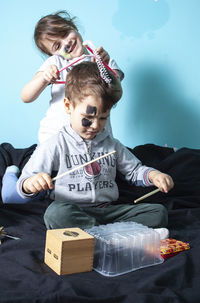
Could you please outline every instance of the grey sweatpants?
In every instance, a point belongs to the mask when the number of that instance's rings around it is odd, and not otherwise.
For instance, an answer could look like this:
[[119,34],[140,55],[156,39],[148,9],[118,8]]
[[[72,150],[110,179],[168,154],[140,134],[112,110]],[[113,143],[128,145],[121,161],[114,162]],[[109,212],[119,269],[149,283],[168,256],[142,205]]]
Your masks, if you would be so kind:
[[46,211],[44,215],[44,221],[46,225],[47,229],[67,228],[74,227],[78,227],[83,229],[92,227],[92,226],[124,221],[131,221],[145,225],[149,227],[155,228],[162,227],[166,227],[168,223],[168,214],[167,210],[163,205],[159,204],[142,203],[138,204],[127,204],[109,205],[103,208],[93,207],[80,207],[74,204],[71,204],[60,201],[53,201],[49,206]]

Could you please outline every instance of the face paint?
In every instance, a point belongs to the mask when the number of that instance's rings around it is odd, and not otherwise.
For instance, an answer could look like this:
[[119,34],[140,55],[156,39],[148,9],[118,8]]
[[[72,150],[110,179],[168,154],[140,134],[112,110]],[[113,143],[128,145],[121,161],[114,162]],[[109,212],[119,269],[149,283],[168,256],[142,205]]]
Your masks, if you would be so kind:
[[61,51],[60,53],[60,57],[61,56],[65,59],[69,60],[71,57],[72,56],[64,51]]
[[86,111],[87,114],[89,114],[87,115],[92,114],[96,115],[97,111],[96,107],[95,107],[88,105]]
[[69,45],[65,45],[63,49],[61,50],[60,55],[65,59],[69,60],[71,57],[71,55],[67,52],[70,50],[70,46]]
[[83,118],[82,121],[82,126],[84,127],[88,127],[92,125],[92,121],[86,118]]
[[64,47],[64,50],[67,54],[69,51],[70,47],[71,46],[67,45]]

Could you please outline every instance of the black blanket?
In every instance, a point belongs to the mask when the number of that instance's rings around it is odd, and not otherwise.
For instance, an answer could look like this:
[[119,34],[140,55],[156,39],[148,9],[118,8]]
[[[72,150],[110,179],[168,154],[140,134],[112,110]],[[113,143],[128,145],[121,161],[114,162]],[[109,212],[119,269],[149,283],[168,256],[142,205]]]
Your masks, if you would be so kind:
[[[132,151],[143,163],[169,173],[175,181],[175,188],[167,195],[159,193],[146,199],[145,202],[163,203],[168,208],[170,237],[187,242],[191,245],[190,250],[182,252],[158,265],[137,270],[127,274],[111,278],[105,277],[94,271],[83,273],[63,276],[59,276],[44,264],[44,253],[46,229],[43,220],[43,215],[49,201],[37,201],[23,205],[17,205],[13,204],[7,205],[0,204],[0,226],[4,226],[7,232],[14,236],[20,237],[21,240],[4,239],[0,247],[0,302],[11,303],[45,303],[49,302],[54,303],[101,303],[130,303],[135,302],[140,303],[181,302],[196,303],[200,302],[200,261],[199,257],[200,241],[200,150],[184,148],[174,153],[173,149],[148,144],[143,146],[138,146]],[[0,181],[4,173],[5,169],[8,165],[14,164],[22,168],[37,145],[34,145],[26,149],[15,149],[9,143],[0,144]],[[130,186],[118,177],[118,183],[120,190],[120,200],[129,203],[143,194],[153,189]]]

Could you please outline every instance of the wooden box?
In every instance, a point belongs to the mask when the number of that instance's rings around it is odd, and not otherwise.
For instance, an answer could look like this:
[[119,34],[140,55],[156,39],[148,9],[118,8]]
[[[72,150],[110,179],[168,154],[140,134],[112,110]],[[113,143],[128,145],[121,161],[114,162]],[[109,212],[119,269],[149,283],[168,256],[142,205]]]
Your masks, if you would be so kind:
[[67,228],[65,229],[57,229],[47,230],[46,236],[45,255],[45,263],[58,274],[61,275],[92,271],[94,252],[94,237],[85,232],[79,228]]

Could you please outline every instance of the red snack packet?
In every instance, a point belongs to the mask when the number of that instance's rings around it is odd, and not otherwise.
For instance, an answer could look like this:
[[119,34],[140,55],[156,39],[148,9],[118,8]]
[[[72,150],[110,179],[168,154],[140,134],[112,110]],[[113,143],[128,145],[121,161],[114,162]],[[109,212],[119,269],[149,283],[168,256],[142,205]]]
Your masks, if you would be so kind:
[[164,239],[166,240],[161,240],[161,244],[160,248],[161,256],[165,259],[169,258],[183,251],[190,249],[189,243],[188,243],[173,239]]

